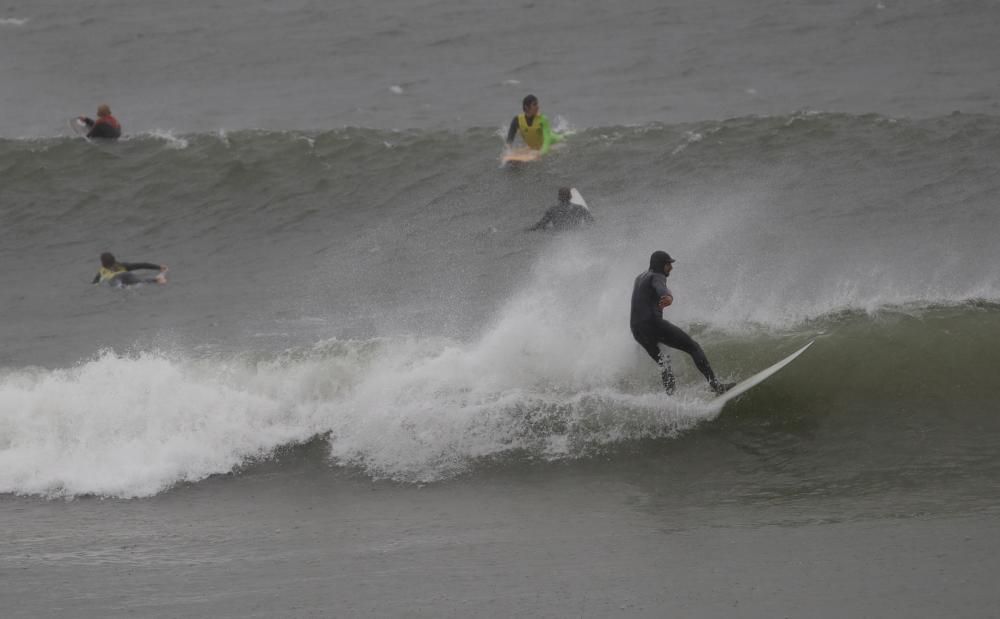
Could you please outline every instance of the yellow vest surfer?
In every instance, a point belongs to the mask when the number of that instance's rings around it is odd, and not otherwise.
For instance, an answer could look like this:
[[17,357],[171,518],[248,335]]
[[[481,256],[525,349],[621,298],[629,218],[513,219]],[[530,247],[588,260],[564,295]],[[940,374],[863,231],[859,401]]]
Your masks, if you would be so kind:
[[563,136],[552,131],[548,119],[541,113],[538,98],[530,94],[523,99],[522,104],[523,113],[514,117],[510,125],[506,142],[509,148],[512,145],[517,135],[520,135],[526,146],[542,155],[546,154],[552,145],[562,140]]
[[[149,263],[125,263],[117,261],[113,254],[106,252],[100,255],[101,265],[98,272],[92,281],[93,284],[106,283],[115,287],[122,287],[145,283],[166,284],[165,272],[169,269],[164,265]],[[137,270],[156,270],[161,271],[155,277],[140,277],[131,272]]]

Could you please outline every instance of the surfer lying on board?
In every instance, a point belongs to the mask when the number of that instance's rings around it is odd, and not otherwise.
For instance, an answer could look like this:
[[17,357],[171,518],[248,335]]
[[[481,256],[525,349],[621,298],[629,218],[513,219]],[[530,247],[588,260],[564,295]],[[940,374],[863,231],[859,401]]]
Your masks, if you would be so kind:
[[593,216],[586,207],[571,202],[571,188],[562,186],[558,191],[558,203],[548,209],[537,223],[526,230],[531,231],[550,228],[554,230],[563,230],[577,227],[584,223],[593,223]]
[[715,393],[720,395],[733,385],[720,383],[716,377],[702,348],[684,331],[662,318],[663,309],[673,304],[673,296],[666,284],[666,280],[672,270],[672,264],[676,261],[665,251],[655,251],[650,255],[649,269],[636,278],[632,296],[630,326],[634,338],[660,367],[663,385],[668,395],[673,394],[676,384],[671,368],[669,355],[659,348],[659,343],[688,353]]
[[[118,262],[113,254],[106,252],[100,255],[101,267],[91,284],[106,283],[115,287],[122,287],[145,283],[167,284],[165,274],[168,269],[165,265],[146,263],[126,263]],[[152,277],[140,277],[133,273],[136,270],[159,270],[160,273]]]
[[536,96],[529,94],[523,100],[522,105],[523,113],[515,116],[511,122],[506,141],[509,148],[519,133],[526,146],[539,152],[540,156],[546,154],[552,145],[562,140],[563,136],[551,130],[548,119],[539,112],[539,102]]
[[80,121],[87,125],[90,129],[86,136],[88,138],[116,139],[121,136],[121,126],[118,120],[113,117],[108,104],[102,104],[98,106],[96,120],[83,116],[79,117]]

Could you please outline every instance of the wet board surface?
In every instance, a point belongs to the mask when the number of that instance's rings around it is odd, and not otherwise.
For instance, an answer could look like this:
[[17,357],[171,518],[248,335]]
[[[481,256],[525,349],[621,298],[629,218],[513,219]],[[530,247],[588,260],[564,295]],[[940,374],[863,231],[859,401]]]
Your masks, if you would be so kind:
[[710,401],[712,409],[720,412],[726,403],[738,397],[767,379],[792,362],[812,345],[815,341],[810,341],[806,345],[772,365],[733,386],[729,390]]
[[521,163],[534,161],[540,158],[539,151],[528,148],[507,150],[502,157],[502,163]]

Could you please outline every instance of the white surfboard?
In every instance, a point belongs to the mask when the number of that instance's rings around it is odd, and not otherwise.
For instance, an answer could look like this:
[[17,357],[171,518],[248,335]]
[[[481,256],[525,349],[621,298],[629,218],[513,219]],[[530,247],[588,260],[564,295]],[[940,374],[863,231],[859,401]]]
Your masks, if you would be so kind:
[[589,211],[590,210],[588,206],[579,191],[575,187],[570,189],[571,195],[570,202],[574,204],[580,205]]
[[86,137],[90,129],[83,121],[78,118],[72,118],[68,120],[68,124],[71,130],[77,135],[82,137]]
[[771,366],[738,383],[724,393],[711,400],[710,404],[712,409],[716,412],[721,411],[726,403],[738,397],[750,389],[756,386],[789,364],[811,346],[815,341],[811,341],[804,346]]

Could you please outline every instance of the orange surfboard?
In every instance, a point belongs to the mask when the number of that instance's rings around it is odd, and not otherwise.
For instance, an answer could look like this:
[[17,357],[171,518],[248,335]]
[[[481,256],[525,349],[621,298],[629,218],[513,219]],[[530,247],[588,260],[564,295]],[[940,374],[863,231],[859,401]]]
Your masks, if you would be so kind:
[[539,151],[525,147],[525,148],[512,149],[505,151],[502,157],[502,163],[516,162],[523,163],[537,160],[540,156]]

